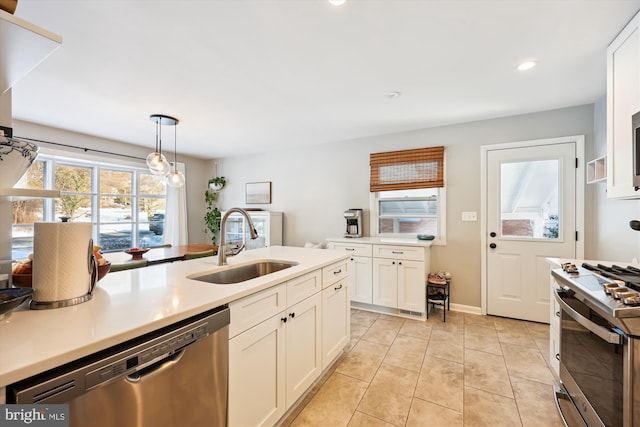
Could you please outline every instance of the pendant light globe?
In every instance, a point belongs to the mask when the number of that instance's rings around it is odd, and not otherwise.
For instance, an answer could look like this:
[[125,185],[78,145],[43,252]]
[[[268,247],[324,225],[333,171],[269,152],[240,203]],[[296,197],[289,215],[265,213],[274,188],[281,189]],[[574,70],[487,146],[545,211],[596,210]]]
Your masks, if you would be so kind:
[[170,166],[168,161],[166,157],[161,153],[157,152],[153,152],[148,155],[146,159],[146,163],[148,167],[150,172],[155,175],[166,176],[170,170]]
[[185,178],[184,174],[180,171],[179,171],[174,168],[166,177],[166,181],[169,186],[173,188],[178,188],[184,186],[185,182]]

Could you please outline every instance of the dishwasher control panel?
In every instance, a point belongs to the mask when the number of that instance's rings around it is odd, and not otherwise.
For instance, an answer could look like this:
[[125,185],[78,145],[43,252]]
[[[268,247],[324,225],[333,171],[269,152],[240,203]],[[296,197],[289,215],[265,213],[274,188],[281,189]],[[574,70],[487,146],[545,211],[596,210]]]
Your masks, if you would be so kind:
[[146,346],[133,354],[129,354],[125,357],[116,361],[100,367],[86,374],[85,387],[87,391],[103,383],[130,373],[147,366],[172,355],[184,347],[208,335],[206,325],[200,325],[186,332],[182,332],[176,336],[171,337],[150,346]]

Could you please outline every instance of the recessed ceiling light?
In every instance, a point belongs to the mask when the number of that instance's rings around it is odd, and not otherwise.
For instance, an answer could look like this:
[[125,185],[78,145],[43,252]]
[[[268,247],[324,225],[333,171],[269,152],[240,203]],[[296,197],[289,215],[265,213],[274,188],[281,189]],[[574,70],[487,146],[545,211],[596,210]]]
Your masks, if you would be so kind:
[[347,1],[345,0],[328,0],[331,5],[338,6],[342,5]]
[[388,98],[396,98],[400,96],[401,94],[400,92],[396,91],[391,91],[393,92],[389,92],[387,95]]
[[522,71],[528,70],[531,69],[536,66],[536,62],[534,61],[525,61],[517,66],[517,70]]

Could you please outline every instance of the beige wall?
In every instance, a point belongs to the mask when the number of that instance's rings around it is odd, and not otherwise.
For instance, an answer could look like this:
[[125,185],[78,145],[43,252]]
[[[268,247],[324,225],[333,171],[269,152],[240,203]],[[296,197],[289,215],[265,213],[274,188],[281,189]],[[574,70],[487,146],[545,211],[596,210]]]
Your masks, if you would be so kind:
[[[574,135],[585,135],[587,147],[594,142],[594,105],[586,105],[550,111],[380,136],[270,153],[259,153],[216,160],[218,173],[226,177],[228,184],[222,192],[221,203],[223,207],[244,206],[244,186],[246,182],[273,181],[273,203],[258,207],[284,212],[284,244],[299,246],[308,241],[318,242],[328,237],[341,235],[344,227],[343,211],[348,208],[364,208],[367,221],[369,209],[368,170],[369,153],[441,145],[446,146],[447,224],[447,246],[432,247],[431,270],[448,270],[453,274],[452,303],[480,307],[480,277],[481,271],[480,222],[483,217],[480,207],[480,149],[482,145]],[[479,222],[461,222],[462,211],[477,211]],[[364,233],[370,232],[366,224]]]

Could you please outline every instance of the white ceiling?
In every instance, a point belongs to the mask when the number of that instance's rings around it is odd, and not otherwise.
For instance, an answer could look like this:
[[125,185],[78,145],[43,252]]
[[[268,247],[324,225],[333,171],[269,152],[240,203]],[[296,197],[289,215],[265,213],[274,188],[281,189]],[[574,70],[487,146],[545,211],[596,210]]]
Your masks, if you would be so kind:
[[[321,0],[20,0],[15,15],[62,36],[63,45],[13,88],[13,117],[20,119],[153,148],[155,128],[148,115],[158,112],[178,117],[178,151],[207,159],[317,144],[591,103],[605,93],[606,47],[640,7],[639,0],[348,0],[339,8]],[[526,73],[514,70],[518,62],[530,59],[538,61],[538,66]],[[402,93],[398,98],[387,97],[392,90]],[[163,140],[173,148],[173,134]]]

